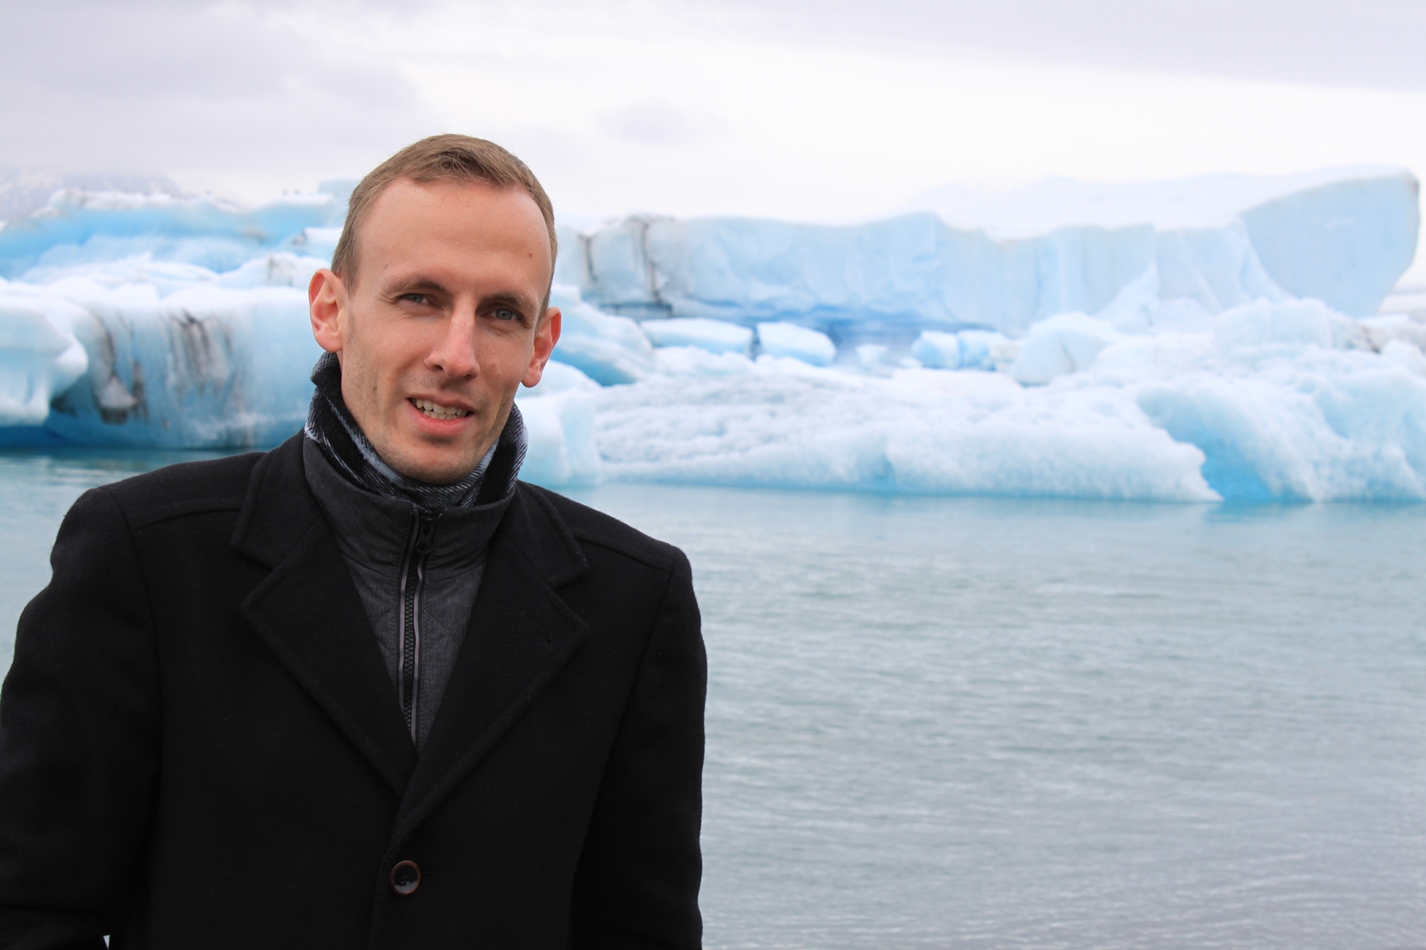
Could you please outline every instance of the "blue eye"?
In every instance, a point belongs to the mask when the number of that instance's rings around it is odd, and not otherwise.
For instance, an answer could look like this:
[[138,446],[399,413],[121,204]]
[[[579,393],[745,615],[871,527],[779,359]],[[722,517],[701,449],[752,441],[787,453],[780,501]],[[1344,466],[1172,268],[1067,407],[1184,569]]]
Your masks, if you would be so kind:
[[412,292],[401,295],[400,299],[406,301],[422,305],[428,304],[430,300],[429,296],[423,293]]
[[518,321],[522,319],[521,314],[513,309],[501,307],[493,311],[492,314],[496,319],[504,321]]

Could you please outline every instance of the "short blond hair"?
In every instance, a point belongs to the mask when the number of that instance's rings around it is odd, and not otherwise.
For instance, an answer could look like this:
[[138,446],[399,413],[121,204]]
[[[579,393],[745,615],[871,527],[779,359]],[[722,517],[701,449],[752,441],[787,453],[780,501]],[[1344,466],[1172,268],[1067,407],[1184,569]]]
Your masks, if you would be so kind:
[[500,146],[484,139],[458,134],[440,134],[423,139],[404,148],[366,175],[352,192],[344,225],[332,257],[331,270],[345,281],[355,283],[358,266],[358,245],[359,231],[375,202],[389,185],[400,179],[424,184],[438,181],[461,182],[483,182],[502,188],[521,188],[534,200],[545,222],[550,244],[552,269],[558,246],[552,205],[547,194],[531,170],[518,158]]

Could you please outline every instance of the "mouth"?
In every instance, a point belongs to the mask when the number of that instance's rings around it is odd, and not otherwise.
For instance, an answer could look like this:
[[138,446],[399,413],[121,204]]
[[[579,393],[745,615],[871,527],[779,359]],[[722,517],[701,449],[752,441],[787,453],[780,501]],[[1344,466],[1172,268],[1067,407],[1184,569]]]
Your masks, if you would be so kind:
[[470,410],[457,407],[447,407],[427,399],[410,399],[411,404],[426,417],[441,421],[448,421],[462,418],[470,414]]

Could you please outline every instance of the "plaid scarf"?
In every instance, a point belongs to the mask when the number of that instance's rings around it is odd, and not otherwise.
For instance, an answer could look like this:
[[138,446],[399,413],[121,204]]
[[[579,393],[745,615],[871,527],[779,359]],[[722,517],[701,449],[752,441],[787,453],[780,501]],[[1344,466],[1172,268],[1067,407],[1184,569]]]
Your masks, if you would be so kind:
[[426,512],[438,512],[449,507],[468,507],[493,503],[511,494],[528,445],[519,409],[513,406],[506,424],[496,442],[472,472],[453,484],[443,485],[422,482],[395,471],[377,453],[347,408],[341,394],[341,367],[334,353],[327,352],[316,362],[311,378],[315,388],[304,433],[318,446],[336,469],[352,484],[377,494],[405,500]]

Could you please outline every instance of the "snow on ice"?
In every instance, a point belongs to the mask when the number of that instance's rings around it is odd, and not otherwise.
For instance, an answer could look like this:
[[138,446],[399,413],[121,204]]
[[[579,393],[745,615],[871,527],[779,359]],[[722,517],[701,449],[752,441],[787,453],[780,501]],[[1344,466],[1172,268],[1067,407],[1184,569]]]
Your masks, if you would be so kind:
[[[621,479],[869,490],[1183,500],[1426,499],[1426,326],[1419,313],[1377,313],[1414,257],[1419,220],[1416,180],[1399,169],[1363,168],[1268,179],[1237,177],[1125,186],[1049,182],[998,196],[949,188],[922,198],[921,209],[891,219],[841,227],[731,218],[633,218],[581,233],[564,232],[552,301],[563,310],[563,336],[544,382],[519,396],[532,441],[525,474],[550,485]],[[318,353],[307,326],[305,284],[334,248],[348,184],[250,209],[170,193],[59,191],[44,208],[0,228],[0,441],[243,448],[271,444],[300,427],[311,388],[306,376]]]

